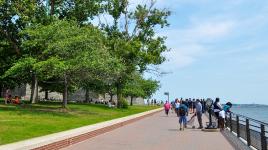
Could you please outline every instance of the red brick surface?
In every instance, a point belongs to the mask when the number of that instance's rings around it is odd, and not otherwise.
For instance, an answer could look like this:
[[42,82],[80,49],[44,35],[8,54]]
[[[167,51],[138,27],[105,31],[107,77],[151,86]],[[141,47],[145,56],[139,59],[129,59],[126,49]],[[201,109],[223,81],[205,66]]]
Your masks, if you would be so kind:
[[36,148],[32,149],[35,150],[57,150],[62,148],[67,147],[76,143],[78,143],[85,140],[89,139],[96,136],[113,130],[126,125],[144,118],[152,115],[158,112],[160,111],[158,111],[156,112],[142,116],[126,121],[109,126],[93,131],[70,138],[58,141],[58,142],[53,143]]
[[[231,150],[235,149],[225,138],[220,132],[204,132],[199,129],[193,129],[190,127],[181,132],[179,129],[178,118],[175,113],[171,113],[167,118],[163,111],[155,114],[151,116],[122,127],[117,129],[95,137],[70,146],[62,149],[63,150]],[[203,115],[203,123],[207,122],[207,118]],[[194,123],[197,128],[198,126],[198,122],[196,118]],[[187,117],[190,118],[191,114]]]

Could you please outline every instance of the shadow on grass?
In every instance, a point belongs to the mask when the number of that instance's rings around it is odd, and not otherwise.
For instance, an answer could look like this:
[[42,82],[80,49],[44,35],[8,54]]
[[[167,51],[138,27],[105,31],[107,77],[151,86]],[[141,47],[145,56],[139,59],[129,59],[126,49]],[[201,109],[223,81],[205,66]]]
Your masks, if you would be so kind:
[[23,101],[23,104],[19,105],[15,105],[11,104],[5,105],[3,100],[0,100],[0,111],[13,112],[18,114],[19,115],[29,114],[36,115],[45,115],[49,114],[59,116],[70,117],[74,117],[80,115],[96,115],[100,114],[104,115],[105,113],[103,112],[106,112],[110,114],[112,112],[127,112],[128,110],[121,109],[115,108],[110,108],[106,105],[102,104],[96,104],[80,103],[76,103],[68,102],[68,108],[63,110],[62,106],[62,102],[41,101],[40,102],[36,104],[32,104],[31,105],[29,101]]
[[10,104],[6,105],[1,105],[0,103],[0,111],[9,112],[14,113],[18,115],[46,115],[50,114],[56,116],[70,117],[73,116],[72,114],[67,111],[69,110],[63,109],[61,107],[57,107],[41,106],[37,105],[37,106],[29,104],[15,105]]
[[[68,103],[69,107],[66,109],[62,108],[61,102],[40,102],[37,104],[31,104],[27,101],[24,101],[23,104],[19,105],[9,104],[6,105],[3,103],[0,104],[0,111],[12,112],[16,113],[20,115],[28,114],[37,115],[45,115],[49,114],[59,116],[69,117],[73,117],[79,115],[98,115],[98,111],[109,111],[112,108],[108,108],[106,105],[98,104],[90,104],[72,103]],[[114,111],[120,111],[122,110],[118,109],[114,108]],[[99,110],[96,112],[93,110]]]

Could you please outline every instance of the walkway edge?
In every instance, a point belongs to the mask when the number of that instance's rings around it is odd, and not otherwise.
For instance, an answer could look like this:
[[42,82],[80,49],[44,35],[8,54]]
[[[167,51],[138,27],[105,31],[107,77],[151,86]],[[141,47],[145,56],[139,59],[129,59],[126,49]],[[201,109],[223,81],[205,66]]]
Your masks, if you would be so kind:
[[78,128],[65,131],[44,136],[31,139],[18,142],[4,145],[0,146],[0,150],[26,150],[33,149],[37,150],[52,149],[58,149],[66,147],[72,145],[90,138],[104,133],[115,129],[125,125],[141,119],[154,114],[158,112],[163,110],[163,108],[160,108],[156,109],[133,115],[115,119],[112,120],[99,123]]

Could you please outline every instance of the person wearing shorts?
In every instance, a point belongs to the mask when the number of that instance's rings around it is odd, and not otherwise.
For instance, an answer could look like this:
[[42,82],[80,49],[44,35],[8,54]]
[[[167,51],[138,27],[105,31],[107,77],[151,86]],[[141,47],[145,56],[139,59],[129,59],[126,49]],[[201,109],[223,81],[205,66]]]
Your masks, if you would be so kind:
[[221,131],[223,131],[225,127],[225,123],[226,113],[232,112],[230,110],[231,106],[232,108],[232,103],[228,102],[227,102],[223,108],[224,109],[220,111],[219,114],[219,120],[218,118],[219,122],[219,127]]
[[185,129],[187,124],[187,120],[186,116],[188,113],[188,109],[184,102],[182,102],[182,104],[180,106],[178,110],[179,118],[180,130],[184,130],[184,127]]
[[222,110],[219,112],[219,116],[218,121],[220,130],[223,131],[224,129],[225,116],[225,112],[226,111]]

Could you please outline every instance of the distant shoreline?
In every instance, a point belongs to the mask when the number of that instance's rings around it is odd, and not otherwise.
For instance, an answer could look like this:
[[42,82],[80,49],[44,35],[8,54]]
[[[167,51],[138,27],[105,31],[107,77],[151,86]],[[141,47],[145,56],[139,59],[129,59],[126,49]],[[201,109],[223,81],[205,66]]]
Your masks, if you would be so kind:
[[233,106],[268,106],[268,104],[233,104]]

